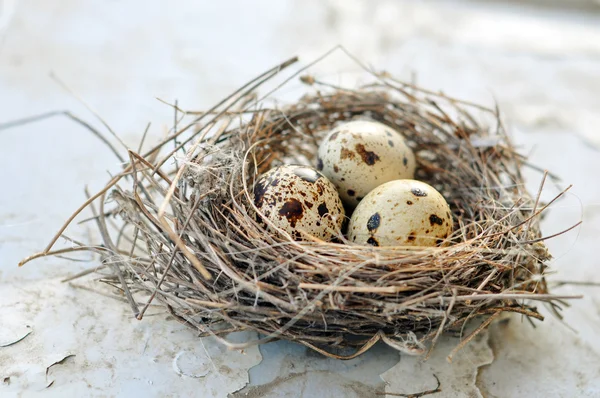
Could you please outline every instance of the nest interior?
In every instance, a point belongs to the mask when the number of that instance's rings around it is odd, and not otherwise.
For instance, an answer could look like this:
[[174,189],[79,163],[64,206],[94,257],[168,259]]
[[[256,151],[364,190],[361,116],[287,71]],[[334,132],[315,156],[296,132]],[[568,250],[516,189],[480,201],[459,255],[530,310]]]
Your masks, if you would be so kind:
[[[335,87],[307,76],[303,77],[307,93],[291,105],[268,106],[253,93],[258,84],[235,94],[214,108],[201,114],[143,155],[129,150],[130,163],[85,205],[98,201],[95,220],[103,239],[103,246],[80,246],[100,252],[107,270],[100,279],[118,288],[129,302],[136,317],[141,319],[152,301],[160,301],[175,318],[205,335],[223,336],[232,331],[253,330],[263,335],[260,340],[242,344],[225,343],[236,349],[277,339],[295,340],[328,356],[347,359],[361,354],[380,340],[405,353],[422,354],[428,341],[432,347],[442,331],[460,329],[469,319],[479,319],[483,323],[463,341],[467,341],[502,312],[520,312],[528,318],[543,319],[533,305],[537,300],[555,306],[556,298],[548,293],[543,271],[550,257],[539,230],[539,216],[546,207],[527,194],[520,170],[526,160],[515,152],[496,111],[460,101],[397,81],[388,75],[377,75],[373,83],[354,89]],[[334,125],[356,118],[366,118],[384,123],[401,132],[417,157],[416,179],[429,183],[445,196],[453,211],[454,233],[448,247],[417,248],[361,246],[344,241],[292,240],[288,235],[269,232],[256,220],[256,209],[251,198],[254,178],[276,165],[293,163],[315,165],[318,142]],[[193,130],[188,139],[176,141],[182,132]],[[272,77],[275,72],[263,75],[261,83]]]

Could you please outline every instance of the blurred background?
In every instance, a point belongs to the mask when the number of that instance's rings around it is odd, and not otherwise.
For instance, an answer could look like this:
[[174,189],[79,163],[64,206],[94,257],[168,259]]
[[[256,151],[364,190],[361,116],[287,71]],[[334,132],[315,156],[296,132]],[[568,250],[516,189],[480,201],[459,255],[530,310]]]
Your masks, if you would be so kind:
[[[0,347],[0,380],[0,397],[41,392],[49,396],[91,395],[102,396],[229,396],[380,396],[377,392],[411,393],[435,387],[434,373],[442,382],[442,396],[600,396],[600,266],[597,251],[600,234],[600,94],[600,2],[593,0],[463,1],[254,0],[200,1],[85,0],[0,0],[0,169],[4,174],[0,188]],[[69,111],[101,129],[102,125],[90,110],[101,116],[127,144],[136,147],[149,121],[148,144],[163,136],[172,125],[173,110],[158,99],[192,110],[205,110],[256,75],[297,54],[303,67],[339,44],[365,64],[429,89],[490,106],[497,103],[519,150],[530,157],[530,162],[560,177],[548,183],[541,197],[546,201],[571,183],[575,187],[549,211],[542,225],[545,236],[556,233],[583,219],[583,226],[546,243],[555,257],[551,269],[558,294],[585,294],[565,311],[564,322],[550,315],[535,329],[518,317],[494,326],[451,367],[443,358],[458,341],[448,337],[439,357],[424,363],[381,347],[357,360],[342,363],[324,359],[290,343],[277,342],[241,353],[225,351],[210,340],[201,341],[183,326],[169,321],[159,307],[141,322],[133,320],[126,305],[92,283],[61,284],[63,277],[95,266],[93,257],[79,256],[77,263],[60,258],[45,258],[18,269],[15,265],[24,257],[44,248],[66,218],[85,200],[84,185],[96,191],[119,166],[118,159],[85,129],[62,116],[5,129],[9,121],[54,111]],[[351,86],[365,80],[365,71],[339,49],[308,71],[319,79]],[[305,88],[295,79],[277,94],[282,102],[296,99]],[[71,228],[69,236],[86,241],[93,233],[85,224]],[[525,170],[530,191],[536,192],[542,176],[537,170]],[[7,345],[26,335],[20,343]]]

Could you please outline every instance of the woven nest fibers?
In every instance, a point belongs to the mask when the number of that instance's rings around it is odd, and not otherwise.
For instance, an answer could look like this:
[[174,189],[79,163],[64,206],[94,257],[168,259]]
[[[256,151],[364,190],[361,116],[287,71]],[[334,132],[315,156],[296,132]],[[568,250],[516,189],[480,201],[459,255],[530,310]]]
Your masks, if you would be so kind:
[[[77,250],[94,250],[101,253],[105,268],[101,280],[115,286],[128,300],[136,317],[141,319],[151,302],[161,302],[175,318],[206,335],[213,334],[234,349],[278,339],[293,340],[329,356],[347,359],[360,355],[380,340],[405,353],[420,354],[433,345],[442,331],[461,329],[469,319],[480,319],[480,326],[462,340],[464,344],[503,312],[518,312],[529,318],[543,319],[532,304],[539,300],[557,308],[558,296],[549,295],[543,274],[550,257],[539,229],[540,214],[548,207],[526,193],[520,170],[527,160],[516,153],[507,137],[497,112],[398,82],[387,75],[375,75],[372,84],[350,89],[331,86],[308,76],[301,77],[306,92],[295,104],[270,106],[254,94],[254,89],[293,62],[287,62],[268,72],[209,111],[198,115],[187,125],[175,128],[169,137],[142,156],[130,150],[128,165],[81,208],[91,205],[104,244],[92,245],[75,244]],[[257,176],[281,164],[317,165],[317,149],[323,137],[339,123],[356,119],[376,120],[400,132],[416,156],[416,178],[433,186],[445,197],[451,209],[454,226],[447,247],[378,247],[347,242],[343,228],[329,243],[306,236],[302,240],[262,224],[252,197]],[[259,340],[243,344],[227,343],[226,333],[251,329],[265,336]],[[57,237],[45,251],[31,258],[65,251],[50,251]]]

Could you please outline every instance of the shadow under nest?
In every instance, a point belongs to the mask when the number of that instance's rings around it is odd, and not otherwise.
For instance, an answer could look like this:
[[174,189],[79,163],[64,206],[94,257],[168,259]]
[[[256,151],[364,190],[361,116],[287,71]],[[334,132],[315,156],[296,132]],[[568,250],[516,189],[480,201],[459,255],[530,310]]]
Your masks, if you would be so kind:
[[[462,343],[467,342],[503,312],[518,312],[529,318],[543,319],[531,302],[544,302],[557,312],[560,297],[549,295],[543,273],[550,256],[539,230],[540,213],[553,202],[543,205],[527,193],[520,170],[527,160],[514,151],[497,112],[399,82],[387,75],[376,75],[375,82],[356,89],[337,88],[304,75],[307,92],[297,103],[269,107],[254,94],[255,87],[274,75],[267,75],[262,81],[196,118],[186,128],[202,126],[159,162],[158,151],[174,144],[171,137],[142,156],[130,151],[130,162],[98,197],[101,209],[94,211],[104,242],[103,260],[114,273],[103,279],[123,292],[140,320],[153,299],[162,302],[174,317],[203,334],[222,336],[232,331],[254,330],[265,336],[258,341],[240,344],[224,342],[234,349],[282,338],[298,342],[329,356],[346,360],[361,354],[380,340],[407,354],[423,354],[428,343],[432,348],[442,331],[461,329],[472,318],[482,322]],[[290,163],[316,165],[317,144],[336,123],[362,117],[384,123],[402,134],[418,160],[415,178],[433,186],[445,197],[453,212],[454,232],[447,247],[377,247],[352,244],[341,233],[333,243],[307,238],[300,242],[283,233],[270,233],[258,221],[251,190],[257,176],[275,166]],[[109,231],[104,207],[108,194],[118,204],[114,212],[122,222],[117,234]],[[489,123],[485,126],[471,116],[475,111]],[[163,172],[168,159],[175,164],[169,172]],[[141,307],[133,295],[146,296]]]

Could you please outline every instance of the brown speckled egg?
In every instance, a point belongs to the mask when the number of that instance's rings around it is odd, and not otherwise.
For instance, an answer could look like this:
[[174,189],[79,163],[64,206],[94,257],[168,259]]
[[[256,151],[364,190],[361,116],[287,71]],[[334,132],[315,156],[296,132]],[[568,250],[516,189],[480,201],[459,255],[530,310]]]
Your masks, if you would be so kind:
[[317,168],[337,187],[343,202],[351,208],[355,207],[371,190],[382,184],[393,180],[414,178],[416,163],[413,152],[406,144],[402,135],[390,127],[378,122],[370,121],[352,121],[340,125],[333,130],[325,137],[320,145],[318,152]]
[[447,237],[451,235],[453,228],[453,223],[450,209],[445,199],[435,188],[425,183],[414,180],[398,180],[388,182],[376,188],[367,195],[356,208],[351,218],[348,229],[348,239],[353,242],[361,244],[369,244],[375,246],[443,246],[448,244]]
[[335,187],[328,179],[316,170],[310,167],[298,165],[286,165],[272,169],[259,177],[254,186],[254,203],[262,215],[257,215],[257,220],[269,230],[273,230],[262,217],[268,219],[271,223],[287,232],[294,240],[306,240],[308,235],[324,240],[329,240],[340,231],[345,214],[341,200]]

